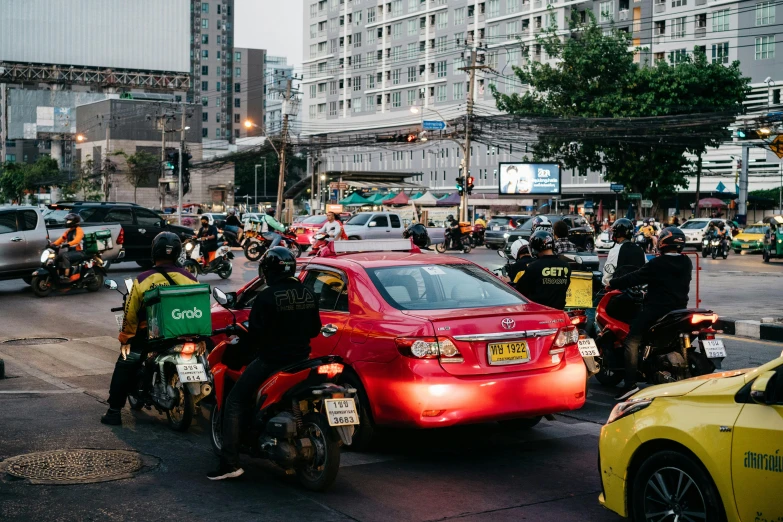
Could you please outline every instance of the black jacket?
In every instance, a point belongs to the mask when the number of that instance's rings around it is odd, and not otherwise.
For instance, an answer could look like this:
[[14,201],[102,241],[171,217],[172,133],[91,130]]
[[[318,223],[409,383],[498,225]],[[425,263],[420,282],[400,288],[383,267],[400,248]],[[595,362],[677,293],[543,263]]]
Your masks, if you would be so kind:
[[554,255],[540,257],[529,264],[516,286],[519,291],[533,302],[561,310],[565,308],[566,298],[571,276],[569,263]]
[[231,226],[242,227],[243,225],[242,223],[236,215],[231,215],[229,216],[228,216],[225,222],[226,227],[227,226]]
[[318,303],[313,293],[296,278],[289,278],[262,289],[255,299],[249,318],[251,343],[258,348],[258,356],[268,362],[287,364],[306,359],[310,353],[310,340],[319,334],[321,327]]
[[610,288],[620,290],[645,284],[649,285],[644,301],[644,307],[664,309],[668,311],[687,308],[693,266],[691,260],[686,255],[678,254],[665,254],[651,260],[638,270],[622,277],[614,277],[609,284]]
[[202,242],[202,249],[206,252],[212,252],[216,251],[218,247],[217,239],[218,233],[218,228],[214,225],[209,225],[205,227],[203,225],[199,230],[197,236],[199,238],[203,238],[214,235],[215,239],[206,240]]
[[646,255],[643,249],[633,241],[626,240],[621,244],[618,256],[616,269],[613,278],[621,277],[638,269],[645,265],[646,261]]
[[516,286],[517,281],[516,280],[517,275],[521,272],[524,273],[528,265],[536,259],[529,256],[523,256],[515,261],[513,264],[507,265],[507,273],[512,285]]

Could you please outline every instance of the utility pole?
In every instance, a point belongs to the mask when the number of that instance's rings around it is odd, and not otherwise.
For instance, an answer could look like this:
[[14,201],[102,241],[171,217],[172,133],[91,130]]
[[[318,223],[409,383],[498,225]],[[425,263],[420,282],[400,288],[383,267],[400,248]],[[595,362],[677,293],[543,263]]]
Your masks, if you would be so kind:
[[749,152],[751,145],[743,144],[742,147],[742,163],[740,171],[739,184],[739,197],[738,214],[743,215],[746,220],[747,218],[747,209],[748,187]]
[[[471,51],[471,66],[460,68],[460,70],[469,71],[470,77],[468,85],[467,113],[466,117],[465,134],[465,143],[463,147],[464,157],[464,165],[462,175],[466,182],[470,176],[471,152],[471,128],[474,109],[475,97],[475,87],[476,71],[490,68],[483,65],[477,65],[478,53],[476,46]],[[460,212],[460,221],[467,221],[468,211],[468,197],[467,190],[463,190]]]
[[183,101],[180,105],[181,111],[181,126],[180,131],[181,131],[179,148],[178,167],[178,224],[182,226],[183,202],[183,156],[185,153],[185,133],[186,129],[185,120],[185,104]]
[[[164,115],[159,118],[161,130],[161,160],[160,158],[161,177],[165,169],[166,157],[166,116]],[[160,203],[160,208],[162,212],[164,208],[165,193],[163,187],[159,181]]]
[[702,169],[702,155],[700,151],[697,157],[696,191],[696,199],[694,217],[699,218],[700,204],[699,206],[700,198],[700,188]]
[[291,94],[292,84],[292,79],[290,76],[287,80],[286,94],[283,106],[284,113],[281,139],[280,160],[280,165],[278,185],[276,209],[276,218],[282,221],[282,211],[286,162],[286,144],[288,131]]

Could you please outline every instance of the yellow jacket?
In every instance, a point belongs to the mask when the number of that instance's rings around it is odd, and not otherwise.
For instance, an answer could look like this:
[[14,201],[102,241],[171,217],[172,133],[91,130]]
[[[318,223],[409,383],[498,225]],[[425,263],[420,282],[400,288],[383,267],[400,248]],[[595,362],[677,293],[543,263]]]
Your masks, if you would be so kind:
[[[123,326],[118,338],[121,344],[128,344],[136,334],[139,328],[146,329],[146,312],[143,307],[143,299],[146,292],[160,286],[170,286],[165,277],[158,270],[153,269],[140,274],[134,282],[130,294],[127,298],[125,304]],[[186,270],[172,265],[159,267],[178,285],[190,285],[198,283],[197,279]]]

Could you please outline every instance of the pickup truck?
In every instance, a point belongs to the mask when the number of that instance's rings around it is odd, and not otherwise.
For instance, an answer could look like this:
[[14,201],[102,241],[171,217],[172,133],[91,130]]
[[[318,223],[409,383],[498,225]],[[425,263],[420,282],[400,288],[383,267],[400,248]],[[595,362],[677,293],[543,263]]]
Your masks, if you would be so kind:
[[123,244],[125,255],[122,261],[134,261],[143,268],[151,268],[153,264],[151,258],[151,250],[152,242],[156,235],[162,232],[173,232],[183,240],[196,235],[190,227],[169,224],[157,213],[133,203],[96,202],[65,202],[50,205],[45,217],[49,226],[62,220],[67,213],[74,212],[81,216],[83,225],[87,226],[111,223],[119,223],[123,231]]
[[[405,227],[398,213],[384,212],[361,212],[356,214],[351,218],[344,225],[345,232],[349,239],[397,239],[401,237]],[[426,227],[432,244],[444,243],[444,229],[436,227]]]
[[[22,279],[29,284],[33,271],[41,266],[41,254],[48,244],[49,238],[53,241],[61,236],[64,232],[64,227],[47,229],[44,216],[38,208],[33,206],[10,206],[0,208],[0,280]],[[113,248],[101,254],[102,259],[107,262],[117,261],[124,256],[123,245],[118,241],[122,227],[116,223],[106,223],[98,225],[83,225],[82,229],[86,233],[94,232],[98,230],[110,230],[112,234]]]

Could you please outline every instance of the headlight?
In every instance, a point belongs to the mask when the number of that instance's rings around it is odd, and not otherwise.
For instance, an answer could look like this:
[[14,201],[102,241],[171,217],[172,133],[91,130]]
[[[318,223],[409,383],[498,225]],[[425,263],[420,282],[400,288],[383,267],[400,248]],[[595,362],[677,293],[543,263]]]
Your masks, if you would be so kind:
[[55,256],[52,250],[46,249],[41,255],[40,261],[41,263],[45,263],[50,259],[55,257]]
[[187,243],[185,246],[185,250],[189,252],[190,251],[193,249],[193,244],[191,243]]
[[510,235],[509,233],[504,233],[503,237],[505,238],[503,239],[507,239],[511,236]]
[[708,240],[705,239],[703,242],[704,245],[708,245],[709,244]]
[[653,399],[643,399],[632,399],[631,400],[619,403],[614,407],[606,423],[609,424],[620,419],[649,407],[648,406],[652,403]]

